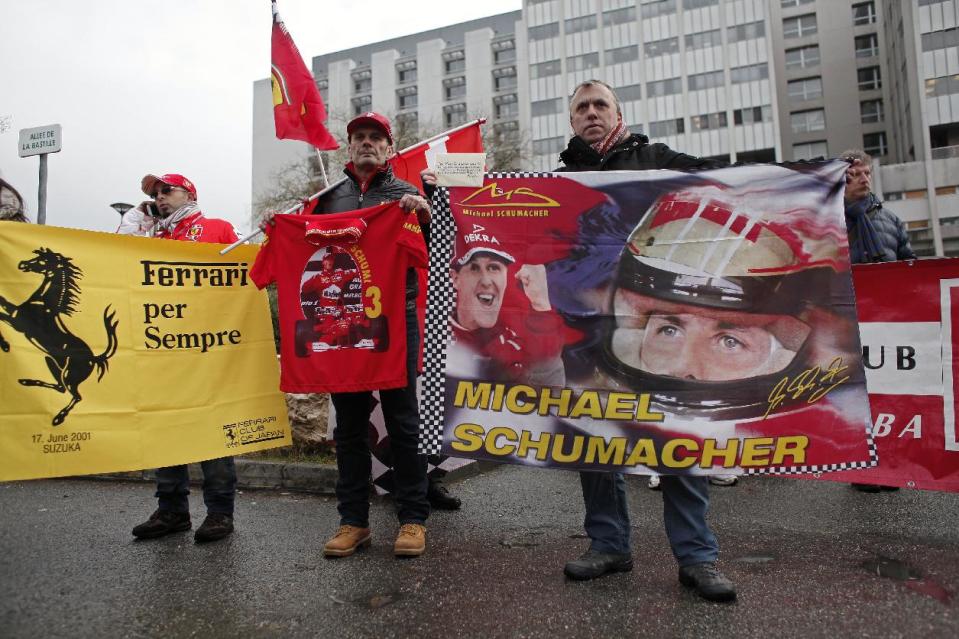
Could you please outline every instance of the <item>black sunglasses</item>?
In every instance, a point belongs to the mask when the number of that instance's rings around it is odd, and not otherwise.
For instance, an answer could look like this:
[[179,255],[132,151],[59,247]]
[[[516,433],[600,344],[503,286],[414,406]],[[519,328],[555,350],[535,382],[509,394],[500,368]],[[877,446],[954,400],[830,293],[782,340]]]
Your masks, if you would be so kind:
[[157,193],[167,195],[171,193],[172,191],[177,190],[186,192],[190,192],[189,191],[180,187],[172,186],[168,185],[164,185],[158,188]]

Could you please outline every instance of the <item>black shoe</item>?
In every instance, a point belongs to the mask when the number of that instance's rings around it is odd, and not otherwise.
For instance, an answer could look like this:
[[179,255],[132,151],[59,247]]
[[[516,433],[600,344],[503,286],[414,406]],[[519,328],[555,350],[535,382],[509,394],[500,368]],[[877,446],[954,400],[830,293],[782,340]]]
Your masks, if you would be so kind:
[[200,543],[214,541],[221,539],[232,533],[234,529],[232,516],[221,513],[209,513],[202,524],[196,531],[194,535],[195,542]]
[[190,529],[192,525],[189,513],[179,513],[157,509],[146,522],[140,524],[133,528],[132,533],[136,538],[145,539],[160,537],[172,533],[186,531]]
[[870,493],[878,493],[881,491],[881,487],[879,485],[856,483],[850,485],[856,490],[861,492]]
[[610,573],[632,571],[633,563],[630,553],[603,553],[590,550],[577,559],[567,562],[564,569],[566,576],[575,580],[587,580],[597,578]]
[[703,563],[679,568],[679,581],[684,587],[694,588],[699,596],[707,600],[717,602],[728,602],[736,600],[736,592],[733,583],[721,573],[717,569],[714,563]]
[[427,497],[431,506],[436,509],[443,510],[458,510],[462,505],[461,499],[450,494],[444,485],[437,482],[429,482]]

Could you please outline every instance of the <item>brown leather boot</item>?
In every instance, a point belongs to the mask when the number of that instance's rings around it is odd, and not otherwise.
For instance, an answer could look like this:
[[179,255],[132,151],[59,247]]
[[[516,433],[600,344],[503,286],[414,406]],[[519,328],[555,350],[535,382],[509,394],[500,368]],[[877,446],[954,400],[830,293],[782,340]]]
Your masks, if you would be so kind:
[[341,525],[336,534],[324,545],[324,555],[328,557],[344,557],[352,555],[359,548],[363,548],[368,547],[371,543],[371,534],[369,528],[363,528],[350,525]]
[[403,524],[400,529],[394,545],[394,553],[396,556],[415,557],[422,555],[425,551],[426,547],[426,526],[419,524],[410,524]]

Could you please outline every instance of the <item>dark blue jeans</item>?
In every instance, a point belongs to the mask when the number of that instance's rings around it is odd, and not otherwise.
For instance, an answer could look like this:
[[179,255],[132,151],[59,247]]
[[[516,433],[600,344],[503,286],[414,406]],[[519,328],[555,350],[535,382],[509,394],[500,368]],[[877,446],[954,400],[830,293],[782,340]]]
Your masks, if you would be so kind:
[[[208,513],[233,514],[237,479],[233,456],[200,462],[203,473],[203,497]],[[157,494],[159,509],[181,513],[189,513],[189,482],[188,467],[183,465],[157,469]]]
[[[392,453],[395,487],[394,496],[400,524],[412,523],[423,524],[429,516],[430,508],[427,499],[427,457],[418,453],[419,414],[416,393],[416,366],[418,354],[419,338],[415,301],[411,298],[406,304],[407,364],[407,387],[378,391]],[[338,471],[336,491],[341,524],[365,527],[369,526],[370,484],[372,459],[369,444],[369,421],[373,406],[372,391],[351,393],[332,393],[331,398],[336,411],[336,423],[334,431]]]
[[[719,551],[717,539],[706,521],[709,503],[708,477],[662,475],[660,479],[664,506],[664,520],[666,532],[673,554],[680,566],[717,561]],[[591,549],[606,553],[630,553],[630,524],[626,496],[625,479],[621,473],[596,472],[580,472],[586,511],[584,527],[591,540]]]

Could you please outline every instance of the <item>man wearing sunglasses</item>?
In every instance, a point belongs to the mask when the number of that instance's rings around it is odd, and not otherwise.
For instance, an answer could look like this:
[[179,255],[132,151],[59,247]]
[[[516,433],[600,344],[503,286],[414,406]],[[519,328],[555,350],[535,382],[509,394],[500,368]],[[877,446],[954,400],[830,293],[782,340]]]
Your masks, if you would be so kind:
[[224,220],[204,216],[197,205],[197,190],[192,181],[179,174],[166,174],[159,176],[148,174],[141,180],[141,187],[144,193],[154,199],[143,202],[123,215],[117,233],[129,234],[181,240],[231,244],[237,237],[232,225]]
[[[117,233],[146,236],[185,241],[219,243],[229,244],[237,240],[237,236],[231,224],[225,220],[205,217],[197,205],[197,190],[192,181],[179,174],[166,174],[159,176],[149,174],[142,179],[141,186],[144,193],[153,198],[126,212],[122,218]],[[195,531],[194,540],[199,543],[222,539],[233,532],[233,515],[237,480],[233,456],[200,462],[203,473],[203,495],[208,514],[201,526]],[[158,508],[147,520],[133,528],[132,533],[136,538],[147,539],[189,530],[192,526],[189,510],[189,478],[187,465],[159,468],[156,473]]]

